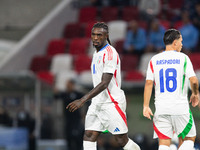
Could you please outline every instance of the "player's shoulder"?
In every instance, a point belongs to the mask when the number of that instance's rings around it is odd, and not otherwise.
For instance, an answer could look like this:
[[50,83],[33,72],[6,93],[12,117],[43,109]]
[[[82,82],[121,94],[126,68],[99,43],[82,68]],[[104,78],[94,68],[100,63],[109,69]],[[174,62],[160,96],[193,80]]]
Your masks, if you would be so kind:
[[186,59],[184,58],[189,59],[188,55],[184,54],[186,53],[181,52],[177,52],[177,56],[178,54],[179,56],[182,60],[184,60]]
[[168,52],[165,51],[161,52],[157,54],[155,54],[152,58],[152,59],[156,59],[159,58],[159,59],[163,57],[167,58],[166,57],[168,56],[179,57],[185,58],[186,56],[188,59],[188,56],[182,52],[178,52],[172,51]]
[[117,54],[117,52],[115,48],[111,45],[109,45],[106,47],[106,51],[109,53]]
[[152,60],[162,57],[163,53],[164,52],[159,52],[161,53],[158,53],[152,56],[151,60]]

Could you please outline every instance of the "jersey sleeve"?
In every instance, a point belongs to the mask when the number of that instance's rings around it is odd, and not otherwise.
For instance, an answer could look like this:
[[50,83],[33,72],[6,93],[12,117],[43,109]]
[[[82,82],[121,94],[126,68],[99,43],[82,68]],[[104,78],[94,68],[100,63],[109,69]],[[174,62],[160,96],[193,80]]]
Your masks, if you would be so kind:
[[150,60],[148,66],[146,74],[146,80],[150,80],[154,81],[154,70],[152,60]]
[[107,48],[104,58],[104,62],[103,73],[109,73],[114,74],[115,70],[116,70],[117,62],[117,57],[118,57],[117,53],[115,53],[110,47],[108,50]]
[[193,66],[189,57],[187,55],[186,57],[187,62],[186,69],[186,76],[189,78],[193,76],[197,76],[196,75],[194,71]]

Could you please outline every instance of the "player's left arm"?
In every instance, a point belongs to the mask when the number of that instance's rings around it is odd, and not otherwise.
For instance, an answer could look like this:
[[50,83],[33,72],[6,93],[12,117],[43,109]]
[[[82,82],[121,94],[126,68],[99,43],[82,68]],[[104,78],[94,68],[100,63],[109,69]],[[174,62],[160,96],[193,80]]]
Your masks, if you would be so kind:
[[145,117],[151,120],[151,116],[153,116],[153,114],[149,106],[151,95],[152,94],[153,82],[152,80],[146,80],[144,91],[144,98],[143,109],[143,113],[144,117]]
[[113,74],[109,73],[103,73],[101,82],[94,88],[80,99],[74,101],[67,106],[66,109],[69,109],[70,112],[73,112],[83,106],[85,102],[86,102],[94,97],[100,93],[107,88],[113,76]]
[[190,81],[190,83],[192,94],[190,98],[190,103],[192,103],[192,106],[195,107],[199,104],[199,85],[198,80],[195,74],[190,58],[187,56],[186,59],[187,57],[187,62],[186,77],[187,75]]
[[189,78],[192,92],[192,94],[190,98],[190,103],[192,103],[192,106],[195,107],[199,104],[199,87],[198,80],[196,76],[191,77]]

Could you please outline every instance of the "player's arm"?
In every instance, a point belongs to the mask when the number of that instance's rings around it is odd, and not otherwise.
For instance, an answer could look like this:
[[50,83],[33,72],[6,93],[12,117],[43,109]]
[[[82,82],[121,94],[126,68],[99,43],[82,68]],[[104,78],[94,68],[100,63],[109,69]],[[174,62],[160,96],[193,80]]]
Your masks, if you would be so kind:
[[101,82],[94,88],[80,99],[74,101],[67,106],[66,109],[69,109],[70,112],[73,112],[79,108],[83,106],[83,104],[97,95],[107,88],[113,76],[113,74],[109,73],[103,73]]
[[193,107],[196,107],[199,103],[199,87],[198,80],[196,76],[191,77],[189,78],[191,87],[192,94],[190,98],[190,102],[191,102]]
[[144,98],[143,109],[143,113],[144,117],[146,117],[151,120],[151,116],[153,116],[153,114],[149,106],[151,95],[152,94],[153,82],[152,80],[146,80],[144,91]]

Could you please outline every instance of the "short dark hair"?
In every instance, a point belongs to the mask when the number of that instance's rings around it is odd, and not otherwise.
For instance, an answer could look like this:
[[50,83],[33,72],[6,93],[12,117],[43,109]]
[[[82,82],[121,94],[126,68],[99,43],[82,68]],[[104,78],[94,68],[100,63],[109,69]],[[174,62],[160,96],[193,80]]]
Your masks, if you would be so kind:
[[179,39],[181,35],[180,31],[179,31],[175,29],[168,29],[165,33],[163,39],[165,45],[169,45],[173,43],[173,41]]
[[[104,22],[98,22],[94,24],[92,29],[97,28],[103,28],[107,33],[108,34],[109,33],[109,29],[107,24]],[[107,39],[107,40],[110,45],[111,45],[111,41],[110,43],[109,35]]]

